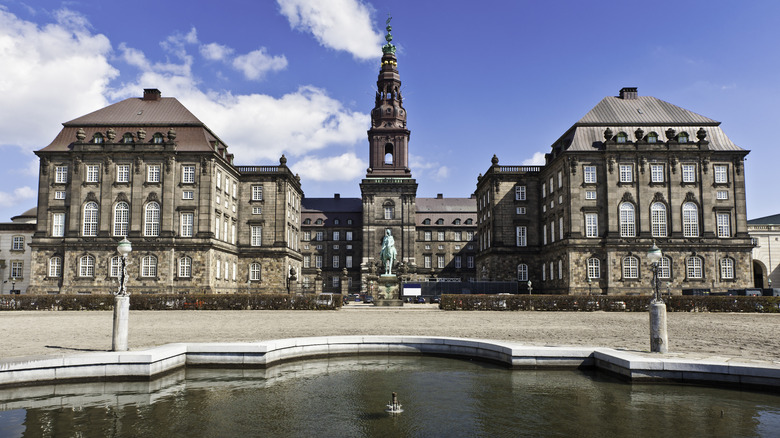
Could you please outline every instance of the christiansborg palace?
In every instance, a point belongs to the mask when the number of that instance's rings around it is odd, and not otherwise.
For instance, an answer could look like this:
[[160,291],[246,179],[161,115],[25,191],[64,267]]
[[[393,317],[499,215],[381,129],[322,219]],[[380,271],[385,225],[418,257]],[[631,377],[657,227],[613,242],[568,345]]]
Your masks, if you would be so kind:
[[290,285],[292,292],[371,292],[384,232],[391,229],[398,253],[395,271],[405,280],[518,281],[523,292],[531,279],[534,292],[569,294],[649,293],[652,273],[645,254],[654,242],[664,251],[658,276],[673,294],[689,290],[719,292],[752,286],[751,243],[747,228],[743,161],[748,152],[734,144],[713,120],[629,88],[604,98],[553,142],[543,166],[503,165],[495,155],[483,174],[475,176],[476,191],[462,198],[417,198],[417,185],[408,161],[410,137],[394,46],[384,46],[368,137],[369,167],[360,184],[361,198],[306,198],[299,177],[291,172],[283,155],[277,164],[236,166],[228,145],[177,100],[147,88],[141,97],[127,99],[65,123],[53,142],[35,153],[40,157],[39,194],[28,293],[110,293],[116,291],[121,266],[116,243],[125,236],[134,244],[129,267],[131,293],[279,293]]

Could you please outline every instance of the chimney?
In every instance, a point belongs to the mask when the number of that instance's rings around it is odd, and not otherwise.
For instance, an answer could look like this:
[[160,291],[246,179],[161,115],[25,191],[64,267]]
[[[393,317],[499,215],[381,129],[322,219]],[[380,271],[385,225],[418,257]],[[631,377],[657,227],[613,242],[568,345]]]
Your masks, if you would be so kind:
[[340,195],[339,193],[335,193],[334,195],[334,199],[340,199]]
[[143,100],[146,101],[159,101],[161,98],[161,91],[155,88],[151,88],[149,89],[144,89]]
[[439,195],[438,193],[436,199],[443,199],[443,194],[439,193]]
[[620,90],[619,98],[621,99],[628,100],[633,100],[637,99],[638,92],[637,91],[637,87],[625,87]]

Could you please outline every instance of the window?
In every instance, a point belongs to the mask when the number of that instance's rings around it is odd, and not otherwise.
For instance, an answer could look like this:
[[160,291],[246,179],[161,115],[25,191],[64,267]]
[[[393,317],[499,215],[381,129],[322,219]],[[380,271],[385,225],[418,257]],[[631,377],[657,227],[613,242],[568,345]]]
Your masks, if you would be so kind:
[[57,200],[62,200],[66,199],[66,192],[64,191],[55,191],[54,195],[54,199]]
[[554,191],[553,178],[552,175],[549,179],[549,191],[551,195]]
[[600,259],[593,257],[587,260],[587,275],[589,279],[600,279]]
[[141,277],[157,277],[157,258],[151,255],[147,255],[142,258],[141,269]]
[[445,260],[444,256],[440,255],[438,256],[437,257],[437,266],[439,269],[443,269],[445,266]]
[[585,199],[588,200],[593,200],[597,199],[597,192],[594,190],[589,190],[585,192]]
[[734,260],[730,258],[721,259],[720,266],[721,274],[721,278],[728,280],[734,279]]
[[131,143],[133,143],[133,135],[130,133],[125,133],[122,138],[122,142],[126,144]]
[[110,258],[109,265],[109,277],[117,278],[120,277],[121,269],[121,262],[122,258],[119,256],[115,256]]
[[520,247],[524,247],[527,246],[527,227],[525,226],[517,226],[516,229],[516,246]]
[[717,191],[716,194],[716,199],[719,200],[727,200],[728,198],[728,191],[722,190],[724,191]]
[[162,144],[164,140],[163,137],[164,136],[160,133],[155,133],[152,137],[152,143],[157,144]]
[[466,239],[467,241],[471,241],[474,240],[474,232],[472,231],[467,231],[466,234]]
[[394,217],[394,207],[392,206],[387,205],[385,206],[384,207],[384,219],[393,219]]
[[154,202],[151,202],[146,205],[145,209],[144,224],[144,236],[149,237],[155,237],[159,236],[160,218],[160,207],[158,203]]
[[11,249],[17,251],[23,251],[24,249],[24,236],[13,236],[12,241],[12,245]]
[[263,200],[263,187],[261,186],[252,186],[252,200],[255,201],[259,201]]
[[635,218],[635,212],[634,205],[628,202],[625,202],[620,205],[620,233],[621,237],[636,237]]
[[555,227],[554,220],[553,218],[553,222],[550,223],[550,233],[551,237],[550,241],[551,243],[555,241]]
[[160,165],[154,164],[156,165],[147,165],[147,182],[152,183],[160,183],[160,172],[161,170]]
[[318,241],[322,241],[323,239],[324,233],[321,231],[317,231],[315,236],[315,240]]
[[516,214],[519,215],[525,215],[527,210],[526,207],[517,207],[516,210]]
[[10,277],[13,279],[19,279],[23,278],[23,262],[21,261],[11,261]]
[[353,239],[353,232],[351,231],[346,231],[346,234],[345,239],[348,241],[352,241]]
[[716,216],[717,230],[717,234],[719,238],[726,238],[731,237],[730,230],[730,213],[717,213]]
[[130,164],[116,164],[116,182],[121,183],[125,183],[130,182]]
[[541,192],[543,198],[546,197],[546,184],[544,183],[542,183]]
[[620,164],[619,169],[620,183],[629,183],[633,182],[633,178],[632,165]]
[[86,255],[79,258],[79,277],[94,277],[94,256]]
[[472,269],[474,268],[474,256],[469,255],[468,257],[467,255],[467,268]]
[[348,254],[345,258],[345,267],[348,268],[352,268],[353,266],[353,256],[349,255]]
[[562,279],[563,268],[562,264],[562,260],[558,260],[558,278],[559,280]]
[[424,258],[424,266],[426,269],[430,269],[431,267],[431,256],[429,255],[425,255]]
[[594,166],[583,166],[584,183],[589,184],[597,183],[596,182],[596,167]]
[[564,233],[564,224],[563,217],[559,217],[559,239],[563,239]]
[[190,278],[192,274],[192,260],[189,256],[184,256],[179,259],[178,277],[183,278]]
[[104,138],[102,134],[100,133],[95,133],[93,136],[93,143],[98,144],[102,144],[104,140]]
[[229,263],[226,259],[224,262],[224,280],[228,280],[229,278]]
[[664,166],[661,164],[650,164],[651,176],[651,182],[656,183],[664,183]]
[[444,220],[441,218],[439,218],[436,222],[435,224],[438,225],[442,225],[444,224]]
[[259,263],[252,263],[251,265],[250,263],[249,277],[250,281],[260,281],[261,279],[261,267]]
[[332,279],[332,285],[334,288],[338,288],[340,285],[340,280],[338,276],[333,276]]
[[52,237],[64,237],[65,217],[65,213],[52,213]]
[[316,255],[315,258],[315,268],[322,268],[322,256],[320,255]]
[[64,184],[68,182],[68,167],[66,166],[56,166],[55,171],[55,183],[57,183]]
[[695,183],[696,179],[695,178],[695,165],[691,164],[684,164],[680,167],[682,167],[682,181],[685,183]]
[[663,256],[659,262],[658,271],[658,279],[667,279],[671,278],[671,260],[668,256]]
[[517,280],[520,282],[524,282],[528,281],[528,268],[527,264],[518,264],[517,269]]
[[519,186],[515,186],[515,200],[524,201],[526,200],[526,186],[522,185],[523,186],[517,185]]
[[598,213],[585,213],[585,223],[586,237],[590,238],[594,238],[598,237]]
[[688,134],[685,132],[680,132],[682,133],[678,134],[678,142],[681,143],[687,143],[689,140]]
[[424,231],[424,241],[431,241],[432,233],[431,231]]
[[542,234],[543,238],[543,244],[546,245],[547,243],[547,225],[545,224],[543,224],[543,230]]
[[254,225],[250,227],[251,235],[251,246],[261,246],[262,244],[262,226],[256,226]]
[[638,278],[638,259],[633,256],[628,256],[623,258],[623,279],[634,279]]
[[667,217],[666,206],[660,202],[656,202],[651,205],[651,231],[653,237],[667,237]]
[[445,232],[441,231],[437,232],[437,240],[440,241],[444,241],[445,239]]
[[182,199],[187,200],[193,200],[194,198],[194,191],[188,190],[186,190],[182,192]]
[[113,231],[113,235],[118,237],[123,236],[127,236],[128,232],[129,216],[129,205],[125,202],[119,202],[115,205],[114,212]]
[[656,143],[658,138],[658,134],[655,132],[651,132],[647,134],[646,138],[648,143]]
[[84,207],[83,212],[83,220],[82,235],[86,237],[92,237],[97,236],[98,220],[98,206],[96,202],[87,202]]
[[688,202],[683,204],[682,210],[683,214],[683,233],[684,237],[699,237],[698,216],[698,210],[696,204]]
[[86,173],[86,182],[89,183],[98,183],[99,181],[99,165],[87,165],[86,168],[87,172]]
[[627,141],[627,134],[624,132],[619,132],[616,136],[616,142],[619,143],[626,143]]
[[340,232],[338,231],[333,231],[333,241],[337,241],[340,240]]
[[340,259],[338,255],[334,255],[332,258],[332,267],[335,268],[339,268],[340,263]]
[[194,225],[194,213],[190,212],[181,213],[180,236],[183,237],[193,237]]
[[461,237],[462,235],[460,231],[457,231],[453,232],[453,240],[456,241],[461,241]]
[[691,256],[686,258],[686,273],[688,279],[702,279],[703,275],[702,268],[702,258],[695,256]]
[[62,259],[56,256],[49,259],[48,276],[51,277],[61,277]]
[[546,264],[544,263],[542,263],[542,280],[545,281],[546,279]]
[[220,216],[217,216],[215,219],[215,237],[216,239],[220,239],[221,225],[220,226],[221,222]]
[[215,273],[215,277],[218,281],[220,279],[221,275],[221,262],[218,260],[216,260]]
[[714,182],[717,184],[724,184],[728,183],[727,165],[713,165],[714,173]]
[[195,166],[189,165],[185,165],[187,166],[182,166],[182,183],[190,184],[195,182]]
[[559,188],[562,188],[562,171],[559,170],[557,173],[558,185]]

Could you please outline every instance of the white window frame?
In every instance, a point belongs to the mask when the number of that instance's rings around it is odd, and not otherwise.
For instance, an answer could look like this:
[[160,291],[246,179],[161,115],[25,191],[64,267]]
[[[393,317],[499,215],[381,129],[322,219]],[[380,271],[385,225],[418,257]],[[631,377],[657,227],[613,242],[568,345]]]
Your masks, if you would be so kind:
[[56,166],[55,169],[55,183],[62,184],[66,184],[68,181],[68,166]]
[[179,258],[178,275],[179,278],[191,278],[192,274],[192,258],[188,256],[183,256]]
[[733,280],[735,277],[734,263],[734,259],[728,258],[729,257],[721,259],[720,263],[720,267],[721,279],[728,280]]
[[651,233],[653,237],[668,237],[667,216],[667,212],[666,205],[660,202],[654,202],[651,206]]
[[524,185],[516,185],[515,188],[515,200],[521,201],[525,201],[526,199],[526,186]]
[[384,206],[384,219],[388,220],[394,218],[394,207],[389,205],[388,206]]
[[683,237],[699,237],[698,206],[692,202],[687,202],[682,205],[683,221]]
[[194,198],[194,191],[190,190],[184,190],[182,193],[182,199],[185,200],[193,200]]
[[639,279],[639,274],[638,259],[634,256],[627,256],[623,258],[622,265],[622,269],[623,279]]
[[619,181],[622,183],[633,183],[633,165],[629,164],[619,164]]
[[93,256],[89,255],[85,255],[80,257],[79,262],[79,277],[94,277],[94,264],[95,260]]
[[714,165],[713,167],[714,179],[715,184],[728,184],[728,165]]
[[182,165],[182,184],[190,184],[195,183],[195,165]]
[[182,212],[180,216],[180,237],[194,237],[194,212]]
[[315,268],[322,268],[322,255],[315,255]]
[[658,279],[671,279],[671,259],[667,256],[663,256],[659,262],[658,269]]
[[84,204],[83,210],[82,231],[82,236],[87,237],[93,237],[97,236],[98,230],[99,207],[97,203],[93,201],[91,201]]
[[263,186],[259,185],[253,185],[252,188],[252,201],[262,201],[263,199]]
[[249,267],[249,280],[252,281],[260,281],[261,279],[261,272],[262,272],[260,263],[251,263]]
[[12,244],[11,249],[15,251],[24,251],[25,237],[23,236],[13,236],[12,239]]
[[130,183],[130,165],[126,164],[116,164],[116,183]]
[[726,190],[719,190],[717,191],[716,192],[716,199],[719,200],[728,200],[729,198],[728,194],[730,193]]
[[731,237],[730,218],[730,214],[725,212],[716,213],[716,220],[717,234],[718,238],[727,238]]
[[528,281],[528,265],[526,264],[518,264],[517,267],[517,281],[520,282],[524,282]]
[[150,278],[157,277],[157,273],[158,261],[156,256],[151,255],[147,255],[142,257],[141,264],[141,277]]
[[682,182],[687,183],[695,183],[696,181],[695,168],[695,164],[682,164],[681,167],[682,178]]
[[48,270],[48,277],[54,278],[58,278],[61,276],[62,260],[60,256],[54,256],[49,259]]
[[159,183],[161,179],[161,168],[160,164],[148,164],[147,167],[147,182],[152,183]]
[[424,266],[426,269],[430,269],[432,266],[432,262],[431,255],[424,255]]
[[656,183],[664,183],[664,164],[650,164],[651,182]]
[[161,211],[160,206],[157,202],[153,201],[148,203],[144,206],[144,237],[158,237],[160,232],[160,225]]
[[689,279],[699,280],[703,278],[703,261],[700,257],[696,256],[690,256],[686,258],[686,278]]
[[442,255],[438,255],[437,258],[437,265],[438,269],[442,269],[445,268],[445,257]]
[[250,245],[256,247],[262,246],[262,226],[256,225],[250,225]]
[[598,229],[598,213],[585,213],[585,229],[587,238],[596,238],[599,236]]
[[592,257],[587,259],[587,278],[592,279],[590,280],[596,279],[600,279],[600,273],[601,275],[600,266],[600,258]]
[[588,200],[593,200],[597,199],[597,191],[593,190],[586,190],[585,193],[585,199]]
[[597,173],[596,166],[585,165],[583,168],[583,180],[585,184],[595,184],[597,181]]
[[636,237],[636,221],[635,206],[629,202],[624,202],[620,204],[619,220],[620,228],[620,237]]
[[65,213],[52,213],[52,229],[51,233],[52,237],[64,237],[65,227]]
[[100,166],[96,164],[86,165],[86,183],[98,183],[99,181],[100,170]]
[[527,246],[527,226],[516,226],[516,246],[519,247],[523,247]]
[[55,191],[54,194],[54,199],[57,200],[65,200],[66,198],[66,192],[64,191]]
[[130,209],[129,204],[123,201],[121,201],[114,205],[113,236],[118,237],[123,237],[127,236],[129,229],[129,221]]

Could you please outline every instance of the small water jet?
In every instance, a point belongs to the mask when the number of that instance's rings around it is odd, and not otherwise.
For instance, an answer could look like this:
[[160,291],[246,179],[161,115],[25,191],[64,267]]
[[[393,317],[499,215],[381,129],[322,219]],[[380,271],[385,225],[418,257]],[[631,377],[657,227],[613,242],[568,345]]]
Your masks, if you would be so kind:
[[397,394],[396,392],[392,392],[392,398],[390,403],[386,405],[387,407],[386,412],[394,414],[399,414],[404,411],[403,410],[401,405],[398,401]]

